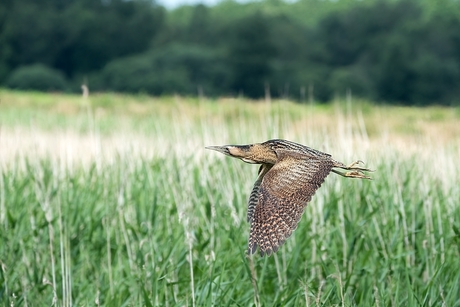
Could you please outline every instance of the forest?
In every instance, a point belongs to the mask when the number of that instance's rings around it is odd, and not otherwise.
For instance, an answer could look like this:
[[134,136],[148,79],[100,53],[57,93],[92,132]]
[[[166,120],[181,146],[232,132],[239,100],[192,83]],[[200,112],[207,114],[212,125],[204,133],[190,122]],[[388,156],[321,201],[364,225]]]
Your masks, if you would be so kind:
[[143,93],[156,96],[171,95],[218,97],[245,97],[257,99],[269,94],[273,97],[290,99],[302,102],[311,100],[325,102],[348,94],[380,103],[411,105],[460,105],[460,6],[457,0],[424,1],[404,0],[339,0],[335,1],[313,0],[302,0],[291,2],[276,0],[242,3],[226,0],[214,6],[194,5],[168,10],[154,1],[92,0],[1,0],[0,5],[0,86],[14,89],[59,92],[79,92],[82,84],[87,84],[91,92],[114,92]]

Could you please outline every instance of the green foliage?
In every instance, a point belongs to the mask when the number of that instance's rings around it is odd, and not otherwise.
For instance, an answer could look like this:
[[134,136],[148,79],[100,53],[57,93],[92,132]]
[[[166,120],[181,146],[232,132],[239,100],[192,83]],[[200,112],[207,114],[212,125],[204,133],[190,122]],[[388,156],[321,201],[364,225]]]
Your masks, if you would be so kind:
[[[118,160],[114,165],[60,172],[50,161],[26,162],[25,170],[3,171],[1,185],[4,201],[0,253],[3,267],[0,282],[3,287],[0,297],[4,306],[21,305],[27,301],[46,306],[55,299],[59,302],[71,301],[78,306],[97,300],[101,305],[122,304],[183,305],[195,301],[197,305],[251,304],[254,299],[249,259],[244,256],[248,226],[244,221],[244,198],[236,195],[248,189],[241,177],[249,166],[220,161],[204,166],[191,162],[192,157],[184,157],[182,162],[174,159],[158,159],[134,161]],[[460,212],[449,208],[449,203],[459,192],[453,187],[444,189],[437,185],[425,193],[420,193],[421,174],[410,160],[398,162],[398,182],[391,177],[396,165],[374,165],[377,169],[375,182],[346,181],[331,177],[307,209],[298,229],[276,256],[268,258],[253,257],[257,278],[258,296],[262,305],[277,305],[294,306],[318,299],[322,304],[371,305],[375,303],[417,306],[424,300],[433,305],[458,303],[455,292],[460,276],[457,243],[450,223],[438,224],[438,221],[458,220]]]
[[108,64],[99,75],[90,78],[90,86],[94,86],[95,90],[110,90],[132,92],[143,92],[156,95],[160,95],[174,93],[187,95],[197,95],[201,88],[209,95],[216,95],[224,88],[226,81],[226,68],[222,63],[222,55],[209,48],[195,45],[168,45],[168,47],[144,55],[116,60]]
[[[0,306],[50,305],[151,306],[250,306],[258,303],[262,306],[459,306],[460,258],[460,200],[458,152],[459,109],[441,107],[387,107],[349,101],[346,111],[341,105],[304,105],[274,100],[270,103],[249,103],[243,100],[209,101],[205,99],[161,98],[110,94],[92,95],[85,101],[78,95],[27,93],[2,90],[0,108],[2,135],[0,139]],[[273,257],[245,256],[249,226],[246,221],[247,199],[257,174],[258,167],[203,150],[205,145],[261,141],[275,137],[286,137],[319,149],[323,147],[337,159],[346,163],[361,158],[374,170],[372,181],[350,180],[331,174],[306,208],[298,228]]]
[[[91,78],[90,90],[145,92],[157,95],[180,93],[188,95],[229,96],[244,95],[255,98],[263,97],[269,87],[272,96],[305,100],[306,88],[316,101],[328,101],[347,93],[374,101],[416,105],[458,105],[460,90],[457,84],[460,77],[460,7],[457,0],[428,1],[402,0],[372,0],[364,1],[348,0],[328,1],[314,0],[294,1],[268,0],[246,3],[224,1],[212,7],[201,5],[183,6],[170,12],[150,1],[89,1],[61,1],[49,0],[39,4],[31,0],[7,0],[0,3],[0,83],[4,85],[14,69],[33,63],[41,63],[63,72],[71,84],[80,85],[82,79]],[[73,86],[72,90],[79,90],[80,86]]]
[[[113,94],[93,95],[82,104],[81,96],[3,91],[0,105],[1,143],[15,137],[15,145],[27,149],[8,156],[13,148],[1,151],[0,194],[0,306],[52,305],[149,306],[265,306],[380,306],[456,306],[460,303],[457,291],[460,280],[460,200],[458,150],[459,112],[452,108],[383,107],[351,102],[345,112],[341,104],[308,106],[288,102],[254,103],[238,100],[214,101],[173,98],[163,99]],[[372,181],[351,180],[331,174],[306,208],[298,228],[273,257],[245,256],[249,226],[246,220],[247,200],[259,167],[203,150],[205,145],[264,140],[284,136],[316,148],[328,147],[328,152],[345,163],[361,157],[374,170]],[[47,154],[39,150],[47,144],[53,144]],[[79,165],[79,158],[91,157]],[[120,143],[118,150],[110,146]],[[55,144],[65,145],[57,150]]]
[[450,30],[460,28],[460,20],[455,12],[444,12],[443,15],[434,14],[428,17],[423,14],[422,6],[410,0],[392,2],[380,1],[370,5],[355,6],[344,12],[334,12],[320,21],[316,35],[319,45],[315,54],[323,66],[330,71],[330,79],[325,80],[331,92],[343,92],[346,87],[359,96],[371,97],[378,100],[409,104],[425,105],[434,102],[442,104],[457,103],[454,97],[458,94],[458,89],[454,84],[460,77],[460,70],[458,36],[458,31]]
[[269,20],[259,13],[236,21],[233,27],[233,37],[231,38],[229,54],[231,66],[232,66],[234,79],[232,85],[232,89],[238,93],[239,92],[250,97],[255,98],[263,96],[264,83],[267,83],[272,73],[270,64],[275,56],[275,49],[270,39],[270,35]]
[[41,64],[32,65],[21,67],[13,71],[6,83],[8,87],[16,89],[25,90],[52,91],[65,91],[67,88],[66,80],[62,73],[56,70]]
[[9,50],[0,56],[13,68],[31,63],[38,62],[51,66],[62,71],[68,76],[72,76],[78,73],[87,73],[101,68],[109,61],[117,57],[140,52],[146,50],[163,22],[163,9],[154,7],[146,1],[48,1],[44,3],[28,0],[8,2],[8,12],[0,38]]

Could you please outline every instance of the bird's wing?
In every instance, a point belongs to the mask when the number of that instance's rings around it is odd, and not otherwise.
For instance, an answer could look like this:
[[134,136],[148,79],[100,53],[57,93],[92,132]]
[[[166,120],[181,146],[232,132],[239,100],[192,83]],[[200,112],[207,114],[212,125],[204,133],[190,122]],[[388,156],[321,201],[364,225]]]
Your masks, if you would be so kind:
[[[257,203],[252,217],[248,253],[253,254],[259,245],[261,255],[270,254],[276,251],[292,233],[296,228],[301,217],[305,207],[311,198],[324,181],[325,177],[329,174],[333,166],[333,160],[327,157],[314,157],[285,150],[277,150],[278,162],[262,177],[258,187],[258,194]],[[252,192],[250,200],[254,196]],[[257,181],[254,188],[256,189]]]
[[262,164],[259,169],[257,181],[254,184],[252,191],[249,198],[248,205],[247,217],[247,221],[251,223],[252,221],[255,209],[258,202],[259,192],[259,188],[261,183],[264,176],[273,166],[273,164]]

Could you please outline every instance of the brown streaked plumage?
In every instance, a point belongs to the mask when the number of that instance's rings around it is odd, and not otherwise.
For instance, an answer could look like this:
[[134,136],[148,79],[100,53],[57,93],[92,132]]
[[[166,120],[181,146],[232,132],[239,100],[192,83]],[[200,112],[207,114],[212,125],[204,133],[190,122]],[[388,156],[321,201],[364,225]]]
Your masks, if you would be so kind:
[[[333,159],[330,155],[290,141],[276,139],[260,143],[244,145],[209,146],[205,148],[211,149],[252,164],[261,164],[258,176],[249,198],[248,206],[247,219],[250,224],[250,232],[248,248],[248,254],[254,254],[258,245],[261,255],[270,254],[278,249],[297,227],[306,205],[331,171],[345,177],[371,179],[363,173],[372,171],[358,166],[362,161],[356,161],[348,166]],[[347,170],[347,172],[338,171],[334,168]]]

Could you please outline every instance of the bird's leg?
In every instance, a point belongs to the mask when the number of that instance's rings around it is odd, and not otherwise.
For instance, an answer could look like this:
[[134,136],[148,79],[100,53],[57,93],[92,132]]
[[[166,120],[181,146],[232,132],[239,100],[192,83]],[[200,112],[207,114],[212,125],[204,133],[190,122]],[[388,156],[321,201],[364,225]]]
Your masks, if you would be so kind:
[[347,166],[342,163],[338,162],[335,163],[334,167],[346,170],[348,170],[348,172],[341,172],[337,170],[333,169],[332,168],[332,172],[333,172],[344,177],[356,178],[367,179],[372,179],[363,172],[372,172],[372,170],[365,168],[357,166],[365,163],[359,160],[352,163]]
[[368,179],[372,179],[371,177],[367,176],[361,171],[354,171],[342,172],[332,169],[332,173],[333,172],[344,177],[355,178]]
[[355,165],[364,164],[364,162],[360,160],[358,160],[350,164],[345,168],[350,169],[355,167]]

